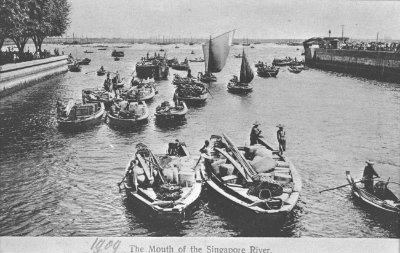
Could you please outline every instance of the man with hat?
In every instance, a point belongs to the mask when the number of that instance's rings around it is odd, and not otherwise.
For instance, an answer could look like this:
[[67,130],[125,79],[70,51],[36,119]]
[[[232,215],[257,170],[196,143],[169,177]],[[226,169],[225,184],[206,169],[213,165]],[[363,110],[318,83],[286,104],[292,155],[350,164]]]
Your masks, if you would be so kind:
[[379,177],[379,176],[373,167],[374,163],[373,161],[369,160],[366,161],[367,165],[368,166],[365,166],[363,174],[363,180],[364,186],[367,192],[372,193],[374,193],[373,184],[373,180],[374,176]]
[[282,156],[284,150],[285,152],[286,150],[286,133],[283,129],[284,125],[280,124],[276,126],[280,129],[277,132],[277,138],[279,145],[279,151]]
[[256,120],[253,124],[253,125],[250,135],[250,145],[254,145],[258,143],[258,138],[259,138],[261,134],[261,130],[258,129],[258,126],[261,124],[257,121]]

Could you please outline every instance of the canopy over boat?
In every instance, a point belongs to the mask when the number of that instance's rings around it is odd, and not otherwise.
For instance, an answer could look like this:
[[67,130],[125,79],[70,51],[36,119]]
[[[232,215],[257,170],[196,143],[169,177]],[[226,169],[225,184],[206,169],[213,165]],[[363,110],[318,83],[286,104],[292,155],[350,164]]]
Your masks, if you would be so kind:
[[254,76],[253,72],[248,61],[244,51],[244,49],[243,48],[242,59],[240,74],[240,82],[243,83],[249,83],[253,80]]
[[227,58],[229,54],[230,46],[232,45],[232,41],[234,36],[235,30],[227,32],[214,38],[209,37],[211,38],[207,43],[203,45],[203,49],[205,66],[205,73],[216,73],[221,71],[225,65]]

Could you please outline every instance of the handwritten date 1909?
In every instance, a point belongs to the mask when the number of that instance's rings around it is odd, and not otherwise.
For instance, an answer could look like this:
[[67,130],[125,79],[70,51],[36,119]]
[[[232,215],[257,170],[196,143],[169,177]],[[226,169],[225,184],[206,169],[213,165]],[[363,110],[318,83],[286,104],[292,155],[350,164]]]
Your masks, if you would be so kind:
[[111,251],[114,253],[116,253],[121,243],[120,239],[115,241],[111,240],[105,241],[107,240],[103,239],[96,238],[96,239],[93,243],[90,249],[94,253],[107,252]]

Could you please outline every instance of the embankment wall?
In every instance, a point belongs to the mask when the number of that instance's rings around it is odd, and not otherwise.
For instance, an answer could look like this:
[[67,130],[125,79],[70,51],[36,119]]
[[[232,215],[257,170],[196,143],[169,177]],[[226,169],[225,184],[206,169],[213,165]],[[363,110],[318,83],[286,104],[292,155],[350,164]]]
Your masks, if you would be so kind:
[[61,56],[53,57],[49,58],[13,64],[7,64],[0,67],[0,97],[6,96],[12,93],[39,82],[39,81],[60,73],[68,71],[67,64],[67,56]]
[[305,50],[305,56],[306,64],[312,67],[328,70],[330,70],[363,76],[369,78],[393,82],[400,83],[400,52],[374,51],[343,50],[334,49],[309,48]]

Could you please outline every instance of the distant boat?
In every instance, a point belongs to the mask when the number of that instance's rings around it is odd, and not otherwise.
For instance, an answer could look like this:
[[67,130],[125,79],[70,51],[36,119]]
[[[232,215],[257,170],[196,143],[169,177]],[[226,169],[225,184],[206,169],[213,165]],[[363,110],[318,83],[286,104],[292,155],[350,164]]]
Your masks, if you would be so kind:
[[230,92],[237,93],[246,93],[252,91],[253,87],[250,83],[253,79],[254,78],[254,74],[252,70],[245,54],[244,50],[243,48],[242,59],[242,60],[240,72],[240,77],[238,81],[237,77],[230,80],[227,87]]
[[177,46],[176,44],[175,48],[179,48],[178,44]]
[[239,53],[238,55],[234,55],[235,58],[242,58],[242,55]]
[[113,50],[111,56],[114,57],[124,57],[124,52],[122,51]]
[[81,71],[81,67],[76,61],[72,64],[68,65],[68,70],[71,72],[79,72]]
[[114,57],[114,61],[119,61],[121,59],[118,57]]
[[85,50],[84,53],[93,53],[93,51]]
[[85,58],[81,60],[77,60],[79,65],[89,65],[89,64],[91,61],[91,59],[87,58]]
[[218,79],[211,73],[217,73],[221,71],[225,65],[230,49],[234,35],[235,30],[227,32],[214,38],[210,38],[208,42],[203,45],[203,51],[205,63],[205,69],[204,74],[200,72],[200,81],[205,82],[214,82]]
[[248,37],[246,43],[244,39],[243,40],[242,46],[250,46],[250,44],[248,40]]

